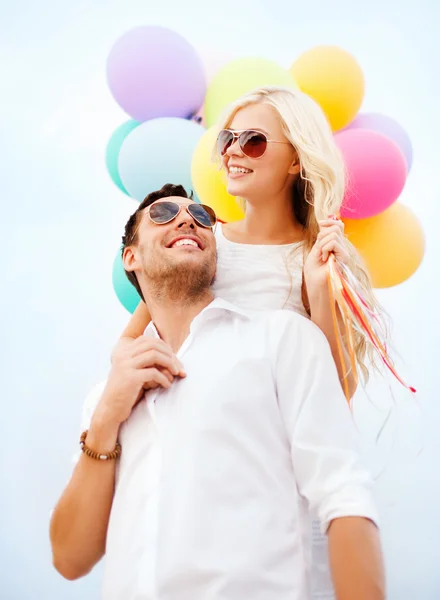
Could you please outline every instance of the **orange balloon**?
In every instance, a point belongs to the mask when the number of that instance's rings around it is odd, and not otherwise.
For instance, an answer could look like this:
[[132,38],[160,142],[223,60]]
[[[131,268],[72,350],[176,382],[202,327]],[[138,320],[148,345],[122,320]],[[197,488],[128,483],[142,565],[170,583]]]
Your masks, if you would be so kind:
[[396,201],[392,206],[378,215],[365,219],[343,219],[345,226],[345,233],[350,242],[355,246],[365,263],[375,288],[386,288],[395,286],[403,282],[413,275],[420,265],[424,256],[425,246],[425,239],[422,227],[418,219],[410,209]]

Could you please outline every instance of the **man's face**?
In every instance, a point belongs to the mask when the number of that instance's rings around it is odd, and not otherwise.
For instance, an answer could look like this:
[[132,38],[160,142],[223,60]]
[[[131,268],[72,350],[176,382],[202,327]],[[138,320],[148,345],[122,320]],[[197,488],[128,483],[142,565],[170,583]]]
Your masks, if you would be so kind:
[[155,224],[149,217],[149,206],[144,210],[138,226],[137,243],[124,251],[124,264],[126,269],[134,271],[141,287],[146,286],[146,291],[156,288],[170,296],[186,293],[191,296],[195,296],[206,291],[214,280],[216,268],[216,243],[212,229],[200,226],[186,210],[187,205],[196,204],[187,198],[177,197],[168,197],[155,201],[154,205],[163,202],[174,202],[181,207],[180,213],[168,224]]

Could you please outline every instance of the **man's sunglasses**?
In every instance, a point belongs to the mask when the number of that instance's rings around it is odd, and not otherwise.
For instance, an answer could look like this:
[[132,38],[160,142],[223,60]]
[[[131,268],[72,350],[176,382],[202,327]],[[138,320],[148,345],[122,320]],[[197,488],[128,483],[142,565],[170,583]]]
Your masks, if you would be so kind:
[[228,129],[224,129],[219,134],[217,140],[217,148],[220,155],[223,157],[231,145],[238,139],[239,145],[241,150],[247,157],[255,159],[263,156],[267,148],[267,143],[277,143],[288,144],[291,142],[271,140],[263,133],[255,130],[232,131]]
[[146,212],[152,222],[159,225],[169,223],[179,215],[182,209],[186,210],[198,225],[207,228],[213,228],[217,222],[217,218],[213,209],[206,205],[196,203],[192,203],[184,206],[172,201],[158,201],[148,206]]

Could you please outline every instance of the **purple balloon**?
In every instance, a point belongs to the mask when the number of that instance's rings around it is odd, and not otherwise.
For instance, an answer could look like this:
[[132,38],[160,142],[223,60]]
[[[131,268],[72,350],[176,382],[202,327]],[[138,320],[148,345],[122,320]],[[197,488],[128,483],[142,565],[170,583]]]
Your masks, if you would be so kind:
[[390,117],[377,113],[360,113],[345,130],[360,129],[367,129],[375,131],[384,135],[393,141],[400,149],[404,155],[407,165],[408,173],[412,165],[413,157],[412,143],[407,133],[400,124]]
[[157,26],[142,26],[126,32],[114,45],[107,59],[107,81],[114,99],[131,118],[140,122],[159,117],[173,117],[188,118],[198,110],[203,103],[206,90],[206,83],[203,63],[194,49],[181,35],[169,29]]

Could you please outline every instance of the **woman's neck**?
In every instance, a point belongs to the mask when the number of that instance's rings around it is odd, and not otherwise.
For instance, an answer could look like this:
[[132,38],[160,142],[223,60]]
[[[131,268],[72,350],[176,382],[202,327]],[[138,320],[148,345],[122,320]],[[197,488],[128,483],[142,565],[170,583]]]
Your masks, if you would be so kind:
[[232,241],[238,241],[243,243],[264,244],[287,244],[304,240],[303,228],[297,221],[294,215],[291,201],[290,199],[284,202],[275,202],[272,198],[265,202],[261,202],[254,204],[247,202],[245,215],[243,219],[228,226],[226,231],[233,237]]

